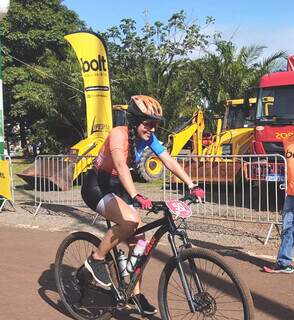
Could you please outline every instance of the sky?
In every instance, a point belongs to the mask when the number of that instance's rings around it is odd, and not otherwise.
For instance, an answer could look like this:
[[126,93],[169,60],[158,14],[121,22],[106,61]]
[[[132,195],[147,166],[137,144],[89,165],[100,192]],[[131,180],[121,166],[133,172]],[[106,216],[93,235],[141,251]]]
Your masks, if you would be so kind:
[[187,13],[188,22],[196,19],[197,23],[204,26],[206,16],[212,16],[215,20],[215,24],[209,29],[221,32],[225,40],[231,40],[237,47],[255,45],[263,45],[267,47],[264,52],[264,56],[268,56],[278,51],[284,50],[290,55],[294,54],[294,29],[293,8],[294,2],[289,0],[208,0],[108,0],[104,1],[94,0],[64,0],[63,4],[77,13],[84,22],[95,31],[105,31],[112,26],[119,25],[122,18],[133,18],[137,23],[139,27],[143,26],[145,22],[151,23],[155,21],[167,22],[173,13],[183,10]]

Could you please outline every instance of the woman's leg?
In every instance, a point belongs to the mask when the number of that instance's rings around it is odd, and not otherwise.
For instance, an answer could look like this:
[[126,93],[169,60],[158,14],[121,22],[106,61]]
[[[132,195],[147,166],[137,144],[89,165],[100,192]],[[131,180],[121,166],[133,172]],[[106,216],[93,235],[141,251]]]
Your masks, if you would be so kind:
[[[115,195],[105,206],[105,210],[103,216],[107,219],[117,224],[108,230],[97,249],[92,256],[95,260],[94,265],[96,264],[96,272],[90,267],[88,261],[88,269],[92,274],[98,283],[108,286],[110,283],[109,275],[107,276],[105,272],[101,267],[99,260],[102,261],[110,250],[119,243],[129,238],[141,224],[140,214],[132,208],[124,201]],[[132,298],[139,311],[145,314],[151,315],[157,312],[156,308],[150,304],[144,296],[140,295],[142,278],[141,277],[134,289],[134,297]],[[101,272],[104,273],[101,279]]]
[[[145,234],[141,234],[137,236],[128,243],[129,249],[129,258],[130,260],[130,256],[136,244],[136,242],[140,240],[140,239],[144,239],[145,241]],[[141,292],[142,276],[142,274],[139,279],[139,280],[134,288],[133,293],[135,295],[139,294]],[[139,229],[143,224],[141,221],[138,226]]]
[[[106,219],[116,223],[117,224],[108,230],[96,252],[93,253],[93,259],[104,259],[106,255],[114,246],[130,237],[138,227],[142,226],[142,224],[139,213],[137,212],[123,201],[123,200],[117,197],[115,197],[108,202],[105,208],[105,212],[103,215]],[[141,286],[142,278],[141,276],[138,282],[134,289],[134,295],[141,293]],[[133,249],[135,244],[133,243],[129,243],[129,250]]]
[[106,219],[116,223],[116,224],[108,230],[97,249],[93,254],[93,258],[98,260],[104,259],[106,255],[114,246],[130,237],[134,233],[141,221],[139,213],[135,211],[124,201],[118,197],[113,197],[105,206],[105,211],[103,215]]
[[[140,222],[140,217],[138,213],[133,210],[120,198],[111,194],[107,194],[98,204],[97,211],[102,213],[105,218],[117,224],[108,230],[97,249],[85,262],[85,266],[99,284],[107,287],[111,286],[111,280],[108,271],[107,272],[105,257],[110,250],[120,242],[125,240],[133,234]],[[99,204],[102,204],[103,210],[99,210]]]

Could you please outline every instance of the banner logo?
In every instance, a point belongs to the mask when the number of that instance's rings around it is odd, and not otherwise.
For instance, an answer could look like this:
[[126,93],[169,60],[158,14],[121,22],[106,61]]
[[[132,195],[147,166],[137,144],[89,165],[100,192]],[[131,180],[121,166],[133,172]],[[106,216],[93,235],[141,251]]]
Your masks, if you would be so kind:
[[112,127],[112,114],[111,91],[108,64],[107,49],[103,40],[93,33],[81,32],[77,32],[66,36],[65,38],[72,46],[76,54],[80,68],[84,83],[84,88],[86,103],[87,133],[89,138],[93,133],[97,137],[101,138],[99,141],[99,145],[103,143]]
[[92,59],[91,61],[83,60],[83,58],[80,58],[81,63],[82,67],[82,71],[85,73],[89,72],[90,70],[95,71],[107,71],[106,66],[106,61],[105,57],[99,54],[97,59]]

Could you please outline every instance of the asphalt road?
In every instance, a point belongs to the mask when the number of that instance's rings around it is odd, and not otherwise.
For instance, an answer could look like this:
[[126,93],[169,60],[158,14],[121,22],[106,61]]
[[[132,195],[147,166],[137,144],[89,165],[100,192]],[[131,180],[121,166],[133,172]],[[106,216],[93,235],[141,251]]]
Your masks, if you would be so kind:
[[[0,232],[0,320],[30,320],[51,319],[58,320],[71,318],[60,303],[54,280],[54,261],[56,251],[61,241],[68,234],[64,232],[54,232],[1,226]],[[271,275],[260,272],[260,268],[268,262],[260,258],[253,257],[239,251],[232,251],[228,248],[216,244],[213,248],[224,255],[243,277],[251,289],[255,305],[257,320],[289,320],[294,319],[294,275]],[[158,278],[169,253],[168,248],[164,242],[159,246],[145,272],[143,287],[145,295],[156,305]],[[116,319],[134,319],[141,318],[134,311],[119,313]],[[202,241],[195,241],[195,244],[206,247],[209,245]],[[159,314],[151,319],[161,319]]]

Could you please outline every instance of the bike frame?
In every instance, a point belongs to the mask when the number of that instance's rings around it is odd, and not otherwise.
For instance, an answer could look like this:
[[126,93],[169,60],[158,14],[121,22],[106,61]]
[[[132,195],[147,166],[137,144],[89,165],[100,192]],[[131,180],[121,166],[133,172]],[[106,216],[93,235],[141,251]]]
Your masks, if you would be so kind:
[[[193,299],[180,259],[179,260],[180,253],[176,246],[175,239],[176,236],[180,237],[183,242],[181,249],[190,248],[191,245],[184,230],[178,230],[173,220],[172,215],[167,207],[163,208],[164,212],[164,217],[155,221],[138,228],[132,236],[135,236],[146,232],[156,228],[160,227],[153,235],[146,247],[143,255],[140,259],[134,271],[131,275],[129,284],[126,284],[122,276],[119,273],[120,283],[119,291],[114,285],[113,288],[116,294],[116,298],[118,302],[123,300],[127,301],[132,294],[134,289],[151,257],[151,254],[158,244],[160,240],[165,233],[168,233],[168,239],[172,249],[174,259],[176,260],[177,265],[177,269],[181,279],[185,293],[191,312],[195,312],[195,305]],[[196,267],[194,261],[189,261],[190,267],[194,270],[193,275],[194,279],[199,290],[201,290],[202,286],[197,275]],[[111,250],[113,250],[115,260],[118,266],[118,250],[116,246]],[[111,227],[110,221],[106,221],[109,228]],[[120,293],[122,290],[125,296],[122,298]],[[165,203],[160,201],[159,203]]]

